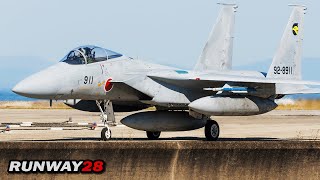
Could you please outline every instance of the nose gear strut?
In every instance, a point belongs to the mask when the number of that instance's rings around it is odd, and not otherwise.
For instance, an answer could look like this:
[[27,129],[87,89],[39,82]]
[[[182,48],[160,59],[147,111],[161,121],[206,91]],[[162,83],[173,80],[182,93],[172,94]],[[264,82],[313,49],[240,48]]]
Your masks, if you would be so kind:
[[[111,131],[109,126],[117,126],[117,121],[116,123],[113,107],[112,102],[109,100],[97,100],[96,103],[101,113],[100,117],[102,122],[103,122],[105,126],[106,127],[102,129],[101,134],[101,139],[105,141],[110,140],[111,138]],[[101,104],[102,105],[103,103],[103,108],[102,108]]]

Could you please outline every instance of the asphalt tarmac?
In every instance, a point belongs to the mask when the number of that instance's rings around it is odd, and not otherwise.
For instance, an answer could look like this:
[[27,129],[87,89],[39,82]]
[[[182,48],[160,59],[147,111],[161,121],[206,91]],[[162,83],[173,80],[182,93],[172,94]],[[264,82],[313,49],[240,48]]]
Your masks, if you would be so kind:
[[[0,141],[100,141],[100,132],[103,127],[98,127],[94,130],[88,130],[92,123],[101,123],[99,113],[91,113],[74,110],[39,110],[17,109],[0,109],[0,121],[1,125],[0,130],[4,130],[7,124],[11,125],[11,130],[0,133]],[[263,115],[244,117],[213,117],[220,124],[220,141],[268,141],[291,140],[312,141],[320,139],[320,111],[273,111]],[[119,126],[111,128],[112,132],[113,141],[126,141],[130,140],[147,141],[145,132],[132,129],[120,124]],[[160,141],[183,141],[188,140],[201,141],[205,140],[203,128],[194,131],[176,132],[162,132]],[[119,121],[124,117],[133,113],[116,113],[116,120]],[[71,119],[72,122],[67,122]]]

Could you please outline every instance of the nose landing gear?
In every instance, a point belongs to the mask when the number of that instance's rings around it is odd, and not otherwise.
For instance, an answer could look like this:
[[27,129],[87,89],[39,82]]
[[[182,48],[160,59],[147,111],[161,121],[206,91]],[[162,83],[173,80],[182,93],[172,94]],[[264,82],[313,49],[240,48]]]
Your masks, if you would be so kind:
[[[101,121],[103,122],[106,127],[102,129],[101,134],[101,139],[104,141],[110,140],[112,138],[111,134],[112,136],[111,130],[109,126],[117,126],[117,124],[115,118],[112,102],[110,100],[106,101],[108,100],[98,101],[97,99],[96,103],[101,113],[100,118],[101,116]],[[102,103],[104,107],[104,110],[101,106]]]
[[102,129],[101,134],[101,140],[106,141],[110,140],[111,138],[111,133],[112,135],[111,131],[109,127],[106,127]]

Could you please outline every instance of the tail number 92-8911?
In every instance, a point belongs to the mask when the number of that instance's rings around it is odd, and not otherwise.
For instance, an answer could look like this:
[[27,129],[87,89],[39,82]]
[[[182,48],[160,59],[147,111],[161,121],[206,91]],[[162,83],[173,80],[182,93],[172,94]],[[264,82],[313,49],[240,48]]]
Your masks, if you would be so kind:
[[293,74],[293,67],[286,66],[280,67],[282,66],[274,66],[274,74],[282,74],[286,75]]

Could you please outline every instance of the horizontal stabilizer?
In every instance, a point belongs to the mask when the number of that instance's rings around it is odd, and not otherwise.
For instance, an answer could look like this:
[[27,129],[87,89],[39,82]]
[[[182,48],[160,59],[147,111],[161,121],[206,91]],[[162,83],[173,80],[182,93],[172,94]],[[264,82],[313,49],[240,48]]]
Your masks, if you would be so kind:
[[281,88],[277,88],[276,90],[277,94],[289,95],[298,94],[320,94],[320,89],[318,88],[311,88],[307,86],[303,85],[288,85],[282,84],[279,86],[283,86]]

